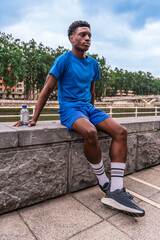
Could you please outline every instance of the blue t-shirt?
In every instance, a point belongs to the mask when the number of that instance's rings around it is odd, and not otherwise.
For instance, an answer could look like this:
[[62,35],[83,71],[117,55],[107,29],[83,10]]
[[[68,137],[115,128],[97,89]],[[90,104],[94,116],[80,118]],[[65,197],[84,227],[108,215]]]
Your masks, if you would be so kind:
[[69,106],[81,105],[85,105],[90,103],[91,99],[91,94],[90,90],[91,86],[91,82],[100,79],[99,67],[98,62],[94,59],[88,56],[87,57],[86,59],[82,59],[78,58],[70,51],[65,53],[56,59],[50,71],[49,70],[49,74],[53,74],[57,79],[58,87],[58,98],[60,106],[60,109],[62,109]]

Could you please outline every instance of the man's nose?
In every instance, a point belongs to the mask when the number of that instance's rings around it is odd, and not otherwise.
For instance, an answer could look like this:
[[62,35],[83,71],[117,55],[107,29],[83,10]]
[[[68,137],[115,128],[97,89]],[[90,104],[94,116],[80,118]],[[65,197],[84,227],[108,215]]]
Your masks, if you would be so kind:
[[89,35],[86,35],[85,38],[85,40],[90,41],[90,39]]

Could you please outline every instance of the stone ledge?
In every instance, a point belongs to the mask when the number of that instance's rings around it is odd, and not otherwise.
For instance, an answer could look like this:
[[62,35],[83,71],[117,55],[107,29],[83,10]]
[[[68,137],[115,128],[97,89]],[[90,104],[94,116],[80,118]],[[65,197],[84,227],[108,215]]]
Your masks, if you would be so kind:
[[[97,184],[97,180],[92,170],[83,153],[83,140],[80,134],[73,131],[69,131],[61,125],[59,121],[49,121],[45,122],[38,122],[36,126],[30,128],[26,127],[12,127],[12,123],[4,123],[0,124],[0,207],[0,214],[19,208],[62,195],[92,186]],[[126,127],[128,131],[128,155],[125,174],[127,174],[149,167],[156,165],[160,163],[160,117],[144,117],[142,118],[123,118],[115,120]],[[111,138],[103,132],[99,132],[99,141],[101,148],[106,172],[109,176],[110,169],[109,148],[111,142]]]
[[[36,126],[30,128],[26,127],[12,127],[12,123],[0,123],[0,149],[15,147],[28,146],[32,145],[46,144],[62,142],[80,140],[83,138],[79,134],[73,131],[68,131],[66,127],[62,126],[59,121],[39,121]],[[152,131],[160,129],[160,117],[140,117],[136,118],[118,118],[114,120],[127,128],[128,133],[133,133],[147,131]],[[103,133],[104,132],[99,132],[99,137],[107,137],[107,134]]]

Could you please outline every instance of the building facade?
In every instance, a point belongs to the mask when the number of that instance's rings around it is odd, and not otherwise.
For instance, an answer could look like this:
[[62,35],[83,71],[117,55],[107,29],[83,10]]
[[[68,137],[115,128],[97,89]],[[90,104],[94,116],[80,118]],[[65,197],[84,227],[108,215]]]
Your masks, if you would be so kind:
[[5,85],[3,79],[3,77],[0,77],[0,98],[3,99],[24,99],[24,82],[20,82],[18,83],[13,87],[7,87],[7,90]]

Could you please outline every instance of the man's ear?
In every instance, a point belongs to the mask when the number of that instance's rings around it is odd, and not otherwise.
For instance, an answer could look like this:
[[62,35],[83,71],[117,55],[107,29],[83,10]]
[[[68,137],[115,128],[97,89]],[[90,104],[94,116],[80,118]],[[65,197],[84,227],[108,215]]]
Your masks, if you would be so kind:
[[72,35],[71,34],[70,39],[71,43],[75,42],[74,41],[74,36]]

